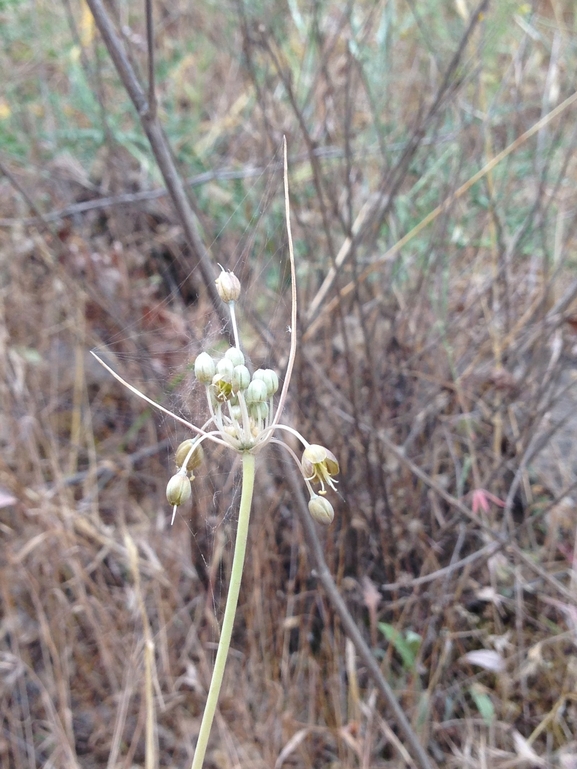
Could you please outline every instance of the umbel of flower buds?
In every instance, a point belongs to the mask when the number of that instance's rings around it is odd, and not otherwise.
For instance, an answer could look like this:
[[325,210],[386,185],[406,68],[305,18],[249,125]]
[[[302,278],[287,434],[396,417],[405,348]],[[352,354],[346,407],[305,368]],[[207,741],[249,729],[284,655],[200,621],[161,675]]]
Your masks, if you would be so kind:
[[224,302],[228,303],[237,301],[240,295],[241,287],[240,282],[233,272],[223,270],[215,281],[218,293],[220,297]]

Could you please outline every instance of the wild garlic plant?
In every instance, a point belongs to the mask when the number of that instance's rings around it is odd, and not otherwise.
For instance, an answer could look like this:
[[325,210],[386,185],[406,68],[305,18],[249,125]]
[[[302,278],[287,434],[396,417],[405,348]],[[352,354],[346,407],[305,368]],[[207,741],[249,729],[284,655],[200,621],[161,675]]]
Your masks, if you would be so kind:
[[[295,428],[281,423],[296,352],[296,332],[297,310],[295,265],[290,220],[286,147],[285,142],[284,163],[285,209],[292,283],[291,332],[290,350],[283,386],[277,403],[275,399],[279,389],[278,373],[270,369],[257,369],[251,374],[242,351],[236,319],[235,304],[241,295],[241,284],[233,272],[222,269],[216,281],[217,292],[229,311],[234,343],[218,361],[205,350],[199,354],[194,363],[194,376],[205,388],[208,419],[200,428],[154,402],[119,376],[98,357],[99,362],[122,384],[156,408],[171,416],[189,428],[194,435],[180,444],[175,453],[176,473],[169,479],[166,491],[167,500],[172,507],[172,525],[178,508],[191,498],[195,470],[203,462],[203,444],[207,441],[226,446],[242,457],[242,485],[237,532],[229,588],[213,673],[191,769],[198,769],[202,767],[215,714],[229,648],[240,589],[245,556],[256,469],[255,458],[269,443],[283,445],[298,466],[310,496],[308,506],[311,516],[319,523],[327,525],[333,521],[335,511],[326,496],[327,487],[334,489],[340,465],[333,453],[323,446],[309,443]],[[289,432],[304,446],[301,458],[278,436]]]

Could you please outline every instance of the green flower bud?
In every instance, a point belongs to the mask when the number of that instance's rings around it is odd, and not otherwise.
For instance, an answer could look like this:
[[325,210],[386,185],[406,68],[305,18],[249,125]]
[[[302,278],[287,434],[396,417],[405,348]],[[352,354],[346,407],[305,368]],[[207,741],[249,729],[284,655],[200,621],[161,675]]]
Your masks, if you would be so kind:
[[270,398],[277,392],[279,385],[279,380],[275,371],[271,369],[259,369],[254,372],[253,379],[259,379],[264,382],[267,388],[268,397]]
[[[177,449],[175,455],[175,461],[178,468],[181,468],[194,444],[193,439],[188,439],[180,444]],[[203,447],[199,444],[194,449],[187,462],[185,470],[190,473],[202,463],[204,456]]]
[[246,403],[254,403],[265,402],[268,396],[266,384],[262,380],[253,378],[248,387],[245,394]]
[[242,411],[240,407],[241,406],[236,405],[231,407],[231,418],[237,421],[237,422],[241,422],[242,420]]
[[233,272],[227,272],[223,270],[215,281],[217,287],[217,291],[220,297],[224,302],[228,303],[236,301],[240,297],[241,285],[238,279]]
[[189,479],[184,472],[180,472],[172,476],[167,485],[166,492],[166,497],[169,503],[174,506],[178,506],[189,499],[191,496],[191,484]]
[[210,355],[205,352],[201,352],[197,357],[195,361],[194,368],[195,375],[198,380],[199,381],[205,384],[210,384],[211,381],[216,372],[216,364]]
[[334,518],[334,510],[332,505],[325,497],[317,496],[311,498],[308,504],[309,511],[314,520],[318,523],[323,525],[327,525],[331,524]]
[[236,366],[245,365],[245,359],[243,354],[239,348],[235,347],[230,347],[225,353],[224,357],[232,361],[233,365]]
[[255,402],[248,405],[249,414],[252,418],[258,421],[264,421],[267,419],[269,410],[267,402]]
[[232,386],[234,392],[243,391],[247,389],[251,381],[249,369],[243,365],[237,365],[234,369],[232,377]]

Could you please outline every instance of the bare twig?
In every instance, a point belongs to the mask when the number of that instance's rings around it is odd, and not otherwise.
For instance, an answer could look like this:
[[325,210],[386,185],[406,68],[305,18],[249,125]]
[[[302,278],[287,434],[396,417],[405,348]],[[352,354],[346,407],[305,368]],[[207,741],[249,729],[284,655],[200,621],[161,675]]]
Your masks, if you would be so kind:
[[155,87],[155,68],[154,45],[154,24],[152,0],[145,0],[147,38],[148,66],[148,96],[149,112],[151,119],[156,118],[157,110],[157,103]]
[[221,318],[227,317],[214,283],[214,270],[211,258],[201,238],[193,209],[187,197],[182,179],[176,167],[168,141],[157,116],[151,108],[143,89],[127,56],[122,43],[103,5],[101,0],[87,0],[88,5],[122,82],[133,103],[145,132],[171,198],[179,217],[191,250],[197,257],[206,288],[215,309]]
[[[28,226],[38,224],[41,219],[47,223],[105,208],[136,204],[159,199],[170,194],[165,187],[155,189],[109,196],[81,202],[31,217],[0,218],[0,227],[11,227],[17,224]],[[275,173],[283,168],[282,162],[273,162],[263,166],[247,165],[239,169],[225,168],[207,171],[185,179],[185,186],[196,187],[214,181],[247,179]],[[324,159],[337,159],[343,157],[343,151],[337,147],[317,147],[313,151],[315,156]],[[436,141],[424,139],[423,144],[429,144],[449,142],[456,138],[456,132],[451,132],[439,137]],[[292,167],[309,161],[309,155],[302,153],[291,158],[288,164]],[[386,148],[391,151],[402,149],[401,143],[393,143]],[[366,218],[366,207],[363,208],[353,229],[361,224],[360,217]],[[372,152],[360,153],[356,152],[355,157],[372,155]],[[346,239],[341,249],[351,247]],[[372,197],[369,202],[375,202]],[[573,215],[567,212],[567,216]]]

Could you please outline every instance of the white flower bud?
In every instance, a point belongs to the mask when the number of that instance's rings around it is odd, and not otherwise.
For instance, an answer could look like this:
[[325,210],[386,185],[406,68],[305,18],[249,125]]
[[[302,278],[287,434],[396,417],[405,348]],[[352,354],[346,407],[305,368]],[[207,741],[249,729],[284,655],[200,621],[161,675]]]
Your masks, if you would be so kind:
[[225,353],[224,357],[232,361],[233,365],[236,366],[245,365],[245,359],[243,354],[239,348],[235,347],[230,347]]
[[234,369],[232,377],[233,392],[243,391],[247,389],[251,381],[249,369],[243,365],[237,365]]
[[205,352],[201,352],[197,357],[195,361],[194,368],[195,375],[198,380],[199,381],[205,384],[210,384],[211,381],[216,372],[216,364],[210,355]]
[[271,369],[259,369],[254,372],[253,379],[259,379],[264,382],[267,388],[268,397],[270,398],[277,392],[279,385],[279,380],[275,371]]
[[235,301],[240,297],[241,285],[238,279],[233,272],[227,272],[223,270],[215,281],[217,287],[217,291],[220,297],[224,302],[229,303]]
[[180,472],[172,476],[167,485],[166,492],[166,497],[169,503],[174,506],[178,506],[189,499],[191,496],[191,484],[189,479],[184,472]]
[[225,357],[220,360],[216,365],[216,373],[228,379],[231,379],[234,369],[234,363],[230,359]]
[[246,403],[256,403],[265,402],[268,396],[266,384],[262,380],[253,378],[248,387],[245,394]]
[[334,518],[334,509],[330,502],[325,497],[315,496],[311,498],[308,504],[309,511],[314,520],[320,524],[325,525],[331,524]]

